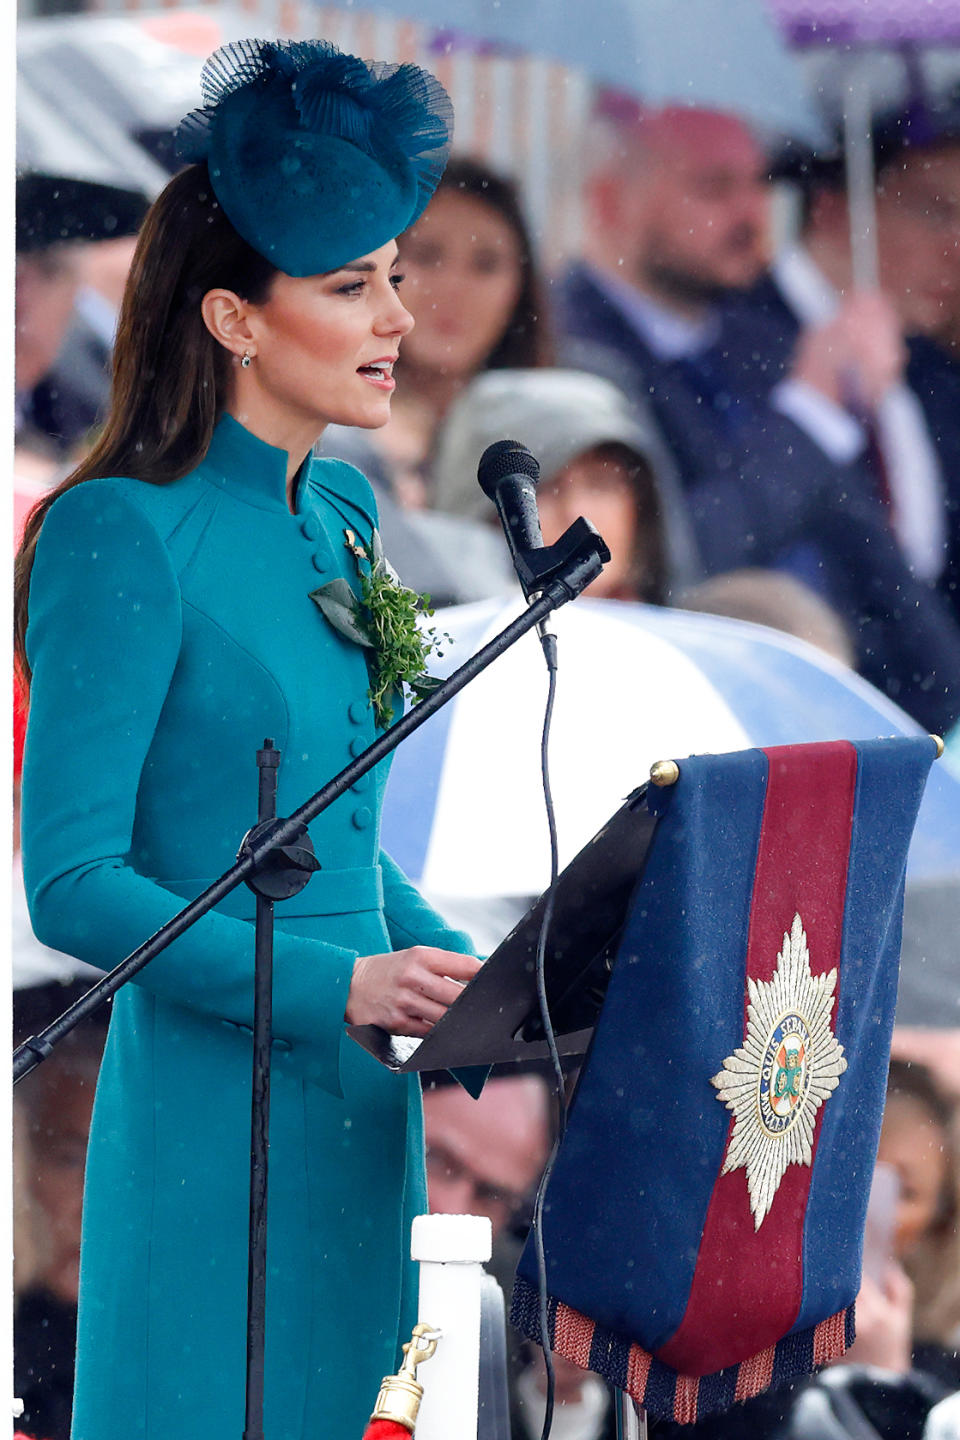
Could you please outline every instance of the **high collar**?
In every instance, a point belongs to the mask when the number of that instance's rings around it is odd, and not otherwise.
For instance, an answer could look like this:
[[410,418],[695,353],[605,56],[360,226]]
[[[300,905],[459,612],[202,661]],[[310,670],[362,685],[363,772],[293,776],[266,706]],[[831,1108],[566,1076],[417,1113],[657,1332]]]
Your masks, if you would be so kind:
[[[288,452],[264,441],[253,434],[228,413],[224,413],[216,424],[210,445],[200,467],[206,477],[238,498],[261,509],[288,510],[287,487]],[[308,454],[298,480],[298,502],[310,458]]]

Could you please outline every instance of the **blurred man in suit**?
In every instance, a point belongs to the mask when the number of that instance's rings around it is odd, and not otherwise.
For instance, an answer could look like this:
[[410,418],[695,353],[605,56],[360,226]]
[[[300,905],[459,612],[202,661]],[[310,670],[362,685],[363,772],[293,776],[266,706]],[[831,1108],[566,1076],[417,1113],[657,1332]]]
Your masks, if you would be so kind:
[[79,259],[79,282],[70,319],[54,361],[34,390],[32,400],[34,413],[61,452],[67,454],[105,419],[109,401],[113,345],[123,290],[136,245],[135,235],[93,241],[85,245]]
[[769,184],[766,156],[746,126],[735,117],[696,110],[639,111],[632,103],[607,99],[597,118],[587,190],[588,237],[584,256],[557,287],[562,362],[601,372],[616,381],[637,404],[650,407],[677,463],[704,562],[710,573],[749,564],[796,563],[798,553],[813,557],[803,578],[814,583],[846,619],[855,635],[858,669],[932,729],[949,728],[960,709],[960,627],[942,599],[910,571],[890,530],[867,467],[865,430],[838,399],[852,367],[859,392],[874,404],[900,376],[906,358],[895,313],[880,297],[854,297],[842,307],[829,330],[809,329],[786,366],[776,324],[767,328],[729,303],[759,280],[766,265]]
[[[116,313],[135,244],[135,235],[149,202],[142,193],[66,177],[29,172],[18,177],[16,187],[16,342],[15,346],[16,440],[19,449],[44,457],[61,458],[104,412],[109,386],[109,367]],[[78,299],[86,312],[78,316]]]
[[[906,338],[905,367],[871,410],[848,377],[838,401],[865,426],[869,440],[867,456],[879,492],[889,504],[890,523],[903,553],[916,576],[942,589],[960,618],[960,366],[937,341],[945,320],[960,304],[960,113],[917,108],[879,119],[873,133],[876,178],[876,234],[880,288]],[[804,216],[799,239],[775,258],[769,273],[747,297],[747,308],[778,331],[785,366],[800,339],[809,329],[830,329],[853,291],[849,214],[842,157],[838,155],[809,156],[789,150],[774,170],[800,186]]]

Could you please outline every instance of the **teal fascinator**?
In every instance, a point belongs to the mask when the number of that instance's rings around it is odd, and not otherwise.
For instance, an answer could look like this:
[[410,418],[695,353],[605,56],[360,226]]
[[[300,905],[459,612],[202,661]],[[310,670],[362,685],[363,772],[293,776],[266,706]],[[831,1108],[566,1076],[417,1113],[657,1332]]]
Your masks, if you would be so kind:
[[186,162],[207,162],[214,194],[234,227],[257,252],[286,274],[299,277],[331,271],[388,242],[418,219],[438,183],[450,152],[454,114],[447,92],[433,76],[415,65],[368,62],[343,53],[327,41],[243,41],[222,46],[206,61],[201,80],[203,107],[188,114],[177,129],[177,153]]

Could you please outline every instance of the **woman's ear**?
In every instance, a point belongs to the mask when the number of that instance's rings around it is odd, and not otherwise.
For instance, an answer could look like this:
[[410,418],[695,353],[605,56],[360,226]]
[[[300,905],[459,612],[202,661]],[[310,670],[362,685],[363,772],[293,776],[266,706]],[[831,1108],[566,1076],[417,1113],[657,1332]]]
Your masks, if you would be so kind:
[[234,292],[224,289],[212,289],[204,295],[201,304],[201,311],[204,322],[211,335],[230,352],[237,356],[256,354],[256,345],[250,324],[247,303]]

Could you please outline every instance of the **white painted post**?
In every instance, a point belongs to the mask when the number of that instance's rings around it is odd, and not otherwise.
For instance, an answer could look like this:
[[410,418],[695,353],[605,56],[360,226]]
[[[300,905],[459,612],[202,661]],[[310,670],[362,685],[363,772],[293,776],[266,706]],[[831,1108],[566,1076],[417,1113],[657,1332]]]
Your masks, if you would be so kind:
[[416,1429],[417,1440],[476,1440],[477,1433],[482,1264],[491,1257],[492,1235],[490,1220],[484,1217],[436,1214],[415,1217],[412,1227],[411,1256],[420,1264],[419,1319],[442,1332],[435,1355],[424,1366],[420,1378],[424,1391]]

